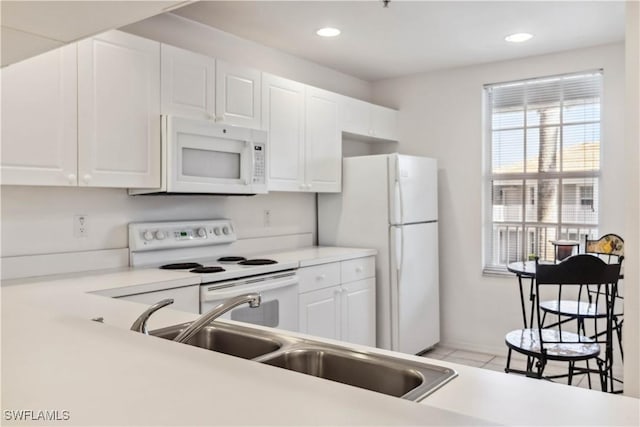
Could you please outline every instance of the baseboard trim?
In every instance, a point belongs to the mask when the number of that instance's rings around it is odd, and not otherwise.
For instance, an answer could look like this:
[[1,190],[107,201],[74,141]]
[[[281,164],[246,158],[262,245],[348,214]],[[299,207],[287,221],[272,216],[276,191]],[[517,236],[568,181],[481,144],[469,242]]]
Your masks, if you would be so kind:
[[439,344],[446,347],[454,348],[460,350],[494,355],[497,356],[506,356],[507,350],[506,345],[502,346],[496,346],[465,342],[464,341],[448,340],[442,340]]

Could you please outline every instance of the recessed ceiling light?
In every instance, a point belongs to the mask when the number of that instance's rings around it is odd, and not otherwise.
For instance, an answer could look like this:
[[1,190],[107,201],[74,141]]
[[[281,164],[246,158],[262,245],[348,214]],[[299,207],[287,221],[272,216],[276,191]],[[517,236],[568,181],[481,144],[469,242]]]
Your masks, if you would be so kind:
[[528,33],[514,33],[516,34],[512,34],[505,37],[505,40],[509,42],[518,43],[527,41],[533,37],[533,35]]
[[333,37],[338,36],[341,32],[339,29],[330,27],[326,27],[320,29],[316,31],[316,34],[323,37]]

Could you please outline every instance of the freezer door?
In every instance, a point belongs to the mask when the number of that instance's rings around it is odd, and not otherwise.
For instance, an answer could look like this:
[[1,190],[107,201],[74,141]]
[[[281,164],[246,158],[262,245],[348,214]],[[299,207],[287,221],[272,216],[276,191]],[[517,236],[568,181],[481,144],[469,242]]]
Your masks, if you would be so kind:
[[437,163],[435,159],[394,154],[389,156],[389,193],[392,197],[389,207],[390,225],[407,224],[437,220]]
[[437,222],[390,227],[391,253],[391,334],[392,350],[415,354],[438,343],[440,338],[439,315],[438,235]]

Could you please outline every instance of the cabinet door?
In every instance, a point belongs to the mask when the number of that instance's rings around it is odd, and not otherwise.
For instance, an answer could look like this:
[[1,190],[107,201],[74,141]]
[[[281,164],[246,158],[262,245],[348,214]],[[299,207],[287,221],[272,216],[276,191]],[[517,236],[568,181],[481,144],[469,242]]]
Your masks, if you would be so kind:
[[359,135],[371,135],[372,131],[371,124],[371,109],[369,103],[357,99],[346,97],[342,97],[340,106],[341,110],[342,129],[343,131]]
[[15,185],[51,185],[60,186],[77,185],[77,68],[76,45],[72,44],[3,68],[1,72],[2,86],[2,153],[1,168],[2,184]]
[[160,186],[160,43],[117,31],[111,31],[78,43],[78,81],[79,183],[84,186],[154,188]]
[[397,121],[397,117],[398,111],[377,105],[371,105],[371,121],[372,131],[371,136],[378,138],[396,141],[398,140]]
[[336,339],[340,339],[340,286],[337,286],[304,293],[299,295],[299,328],[300,332],[321,337]]
[[349,283],[342,285],[341,316],[341,339],[347,342],[371,346],[375,346],[376,332],[375,303],[375,278],[371,278]]
[[215,59],[162,43],[161,50],[161,90],[162,114],[168,114],[199,119],[214,119],[215,109]]
[[231,64],[217,60],[216,65],[216,119],[226,124],[259,129],[261,125],[261,104],[260,100],[261,90],[261,73],[257,70]]
[[330,92],[307,86],[306,91],[305,165],[305,183],[307,191],[320,192],[341,192],[342,145],[340,124],[338,118],[339,96]]
[[269,191],[300,191],[304,179],[304,84],[267,74],[263,74],[262,87],[262,128],[269,133],[268,155],[269,161]]

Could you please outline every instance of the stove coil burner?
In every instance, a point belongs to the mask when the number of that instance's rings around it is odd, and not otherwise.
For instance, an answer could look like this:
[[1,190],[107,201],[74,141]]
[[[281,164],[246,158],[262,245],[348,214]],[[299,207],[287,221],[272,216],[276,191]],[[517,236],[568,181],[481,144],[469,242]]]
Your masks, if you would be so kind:
[[216,260],[219,262],[238,263],[236,262],[246,261],[246,259],[245,257],[237,256],[227,256],[219,258]]
[[175,264],[170,264],[164,265],[160,267],[161,269],[176,270],[187,269],[191,269],[203,267],[203,265],[198,263],[173,263]]
[[190,270],[190,272],[195,273],[214,273],[221,272],[225,271],[225,269],[221,267],[217,266],[201,266]]
[[239,263],[239,264],[244,265],[261,265],[276,264],[277,262],[278,261],[267,259],[250,259],[240,262]]

